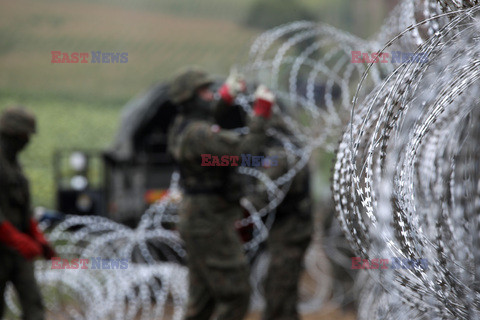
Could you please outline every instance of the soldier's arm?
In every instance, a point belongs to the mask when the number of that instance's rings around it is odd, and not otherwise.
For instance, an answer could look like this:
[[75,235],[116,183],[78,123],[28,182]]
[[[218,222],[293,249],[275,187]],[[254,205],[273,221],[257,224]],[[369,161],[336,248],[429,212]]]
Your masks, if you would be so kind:
[[220,97],[217,101],[213,109],[213,114],[215,119],[220,120],[228,118],[230,116],[235,99],[238,94],[246,91],[246,82],[243,76],[233,69],[227,79],[219,89],[217,93]]
[[0,243],[15,250],[25,257],[28,260],[32,259],[42,253],[42,249],[32,238],[16,229],[8,220],[5,220],[0,223]]
[[28,233],[36,242],[41,247],[43,255],[48,261],[57,255],[55,251],[45,237],[43,233],[39,228],[38,223],[35,219],[31,217],[29,221],[29,228]]

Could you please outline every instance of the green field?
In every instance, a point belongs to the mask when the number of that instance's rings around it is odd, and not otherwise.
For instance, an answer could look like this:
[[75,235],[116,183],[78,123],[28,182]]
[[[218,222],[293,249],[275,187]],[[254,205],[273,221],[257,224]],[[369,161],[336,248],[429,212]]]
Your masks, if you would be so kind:
[[[147,8],[147,1],[135,2],[136,8],[131,8],[130,4],[117,1],[115,5],[107,2],[45,1],[20,0],[12,2],[2,1],[0,13],[0,88],[9,92],[39,94],[51,93],[56,96],[92,101],[124,102],[153,83],[169,79],[174,71],[183,65],[198,64],[214,73],[225,74],[233,63],[238,60],[243,53],[247,52],[248,46],[258,31],[243,27],[220,14],[218,19],[200,15],[195,16],[175,15],[159,9],[155,10]],[[128,52],[128,63],[120,64],[51,64],[51,51],[74,52],[89,52],[98,50],[104,52]],[[175,11],[175,5],[169,11]]]
[[[213,73],[225,75],[233,64],[244,62],[250,45],[261,30],[250,28],[243,23],[252,3],[260,0],[207,0],[197,1],[175,0],[141,0],[137,1],[115,0],[66,0],[20,0],[14,1],[0,0],[0,89],[12,93],[52,94],[56,97],[79,99],[86,101],[124,102],[153,83],[169,79],[172,73],[181,66],[193,64],[201,65]],[[340,0],[334,4],[329,1],[297,0],[320,20],[351,31],[356,21],[355,10],[382,11],[383,6],[365,6],[352,3],[348,0]],[[106,52],[128,52],[128,64],[51,64],[51,51],[74,52],[99,51]],[[372,26],[362,25],[356,30],[361,34]],[[362,3],[371,3],[376,0],[361,0]]]
[[[214,74],[226,75],[233,64],[245,62],[250,44],[262,31],[245,26],[243,22],[251,5],[255,0],[207,0],[197,1],[175,0],[140,0],[136,1],[118,0],[16,0],[0,0],[0,109],[17,104],[22,104],[33,110],[39,119],[39,132],[28,149],[21,157],[32,183],[34,205],[54,207],[54,186],[52,164],[53,152],[58,149],[87,148],[104,148],[110,143],[119,124],[120,113],[126,102],[155,83],[168,80],[177,69],[186,65],[200,65]],[[98,50],[105,52],[128,52],[128,63],[102,64],[51,64],[51,51],[74,52],[89,52]],[[350,0],[342,0],[334,5],[329,1],[298,0],[314,14],[339,27],[353,26]],[[371,2],[376,0],[361,0]]]
[[[120,111],[126,102],[155,83],[168,80],[173,72],[183,66],[193,64],[199,65],[216,74],[226,74],[233,63],[240,60],[258,31],[241,26],[238,22],[248,3],[232,1],[214,10],[219,1],[190,2],[182,1],[80,1],[25,0],[13,1],[0,1],[0,111],[11,105],[22,104],[34,111],[39,121],[39,132],[21,158],[31,182],[34,206],[54,207],[55,198],[53,156],[55,150],[77,148],[102,149],[109,145],[119,124]],[[128,52],[128,64],[51,64],[51,53],[54,49],[64,52],[89,52],[99,50],[105,52]],[[235,13],[238,19],[232,19]]]

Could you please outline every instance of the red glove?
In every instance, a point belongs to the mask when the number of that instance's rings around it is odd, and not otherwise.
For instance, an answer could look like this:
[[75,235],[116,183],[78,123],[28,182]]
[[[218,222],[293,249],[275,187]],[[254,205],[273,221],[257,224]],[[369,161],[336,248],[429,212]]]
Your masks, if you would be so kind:
[[259,85],[254,94],[255,100],[253,106],[253,111],[256,116],[262,116],[268,119],[271,115],[271,110],[275,102],[275,98],[273,94],[267,87],[263,85]]
[[222,99],[227,103],[231,105],[237,95],[241,92],[245,92],[246,88],[246,83],[244,77],[233,69],[225,82],[219,90],[219,93]]
[[45,237],[43,233],[39,230],[37,221],[32,218],[30,220],[29,233],[36,242],[41,246],[43,251],[43,255],[47,260],[51,260],[51,258],[57,256],[56,252],[55,251],[48,242]]
[[0,223],[0,242],[14,249],[18,252],[28,260],[32,260],[33,258],[42,254],[42,250],[41,246],[32,239],[32,238],[16,229],[10,222],[6,221]]

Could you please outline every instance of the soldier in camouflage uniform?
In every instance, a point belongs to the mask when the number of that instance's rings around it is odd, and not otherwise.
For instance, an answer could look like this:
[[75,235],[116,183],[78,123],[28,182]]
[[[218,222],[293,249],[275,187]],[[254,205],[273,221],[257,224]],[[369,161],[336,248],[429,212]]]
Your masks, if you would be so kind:
[[[232,166],[201,166],[201,154],[224,155],[238,155],[243,152],[255,153],[256,149],[261,147],[266,137],[263,128],[266,120],[270,115],[274,97],[266,88],[257,90],[254,111],[255,115],[250,124],[250,133],[244,137],[228,130],[222,130],[213,121],[213,93],[210,88],[212,81],[204,71],[193,68],[180,73],[172,82],[170,90],[171,101],[180,106],[180,113],[169,132],[169,148],[180,169],[181,183],[184,189],[184,197],[179,210],[180,217],[179,230],[185,243],[189,273],[189,298],[185,320],[210,319],[215,315],[217,320],[232,320],[243,319],[248,310],[250,292],[248,267],[241,242],[234,226],[234,221],[240,217],[241,209],[239,203],[241,188],[234,182],[238,179]],[[236,94],[245,88],[244,82],[239,76],[231,75],[219,91],[220,98],[215,108],[228,108],[232,103]]]
[[[270,255],[270,261],[264,285],[264,292],[266,304],[262,320],[295,320],[300,319],[297,309],[298,297],[298,286],[303,267],[304,255],[312,237],[313,227],[312,210],[310,196],[308,164],[298,172],[292,181],[285,197],[275,211],[275,219],[271,227],[267,241],[267,248]],[[270,179],[275,180],[288,172],[293,164],[289,164],[287,154],[281,143],[273,137],[269,137],[267,144],[266,157],[271,159],[274,157],[278,160],[277,165],[264,167],[264,172]],[[255,194],[248,197],[257,208],[261,208],[267,205],[267,199],[263,184],[258,183]],[[271,127],[285,135],[291,135],[280,117],[276,116],[271,122]]]
[[34,276],[33,259],[42,255],[48,259],[56,254],[37,227],[37,223],[32,217],[28,182],[23,173],[17,158],[19,152],[28,144],[30,137],[36,130],[35,117],[23,108],[17,107],[5,110],[0,117],[0,262],[0,318],[4,312],[4,293],[7,282],[11,281],[18,294],[23,313],[22,319],[31,320],[39,320],[44,319],[44,310],[40,293]]

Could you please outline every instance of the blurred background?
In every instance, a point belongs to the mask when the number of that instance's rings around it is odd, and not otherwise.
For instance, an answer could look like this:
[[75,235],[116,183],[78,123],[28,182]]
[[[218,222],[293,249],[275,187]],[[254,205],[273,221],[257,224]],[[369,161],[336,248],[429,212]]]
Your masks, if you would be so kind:
[[[14,1],[0,0],[0,110],[11,105],[22,104],[32,109],[38,117],[39,133],[21,158],[31,182],[34,206],[55,207],[55,179],[52,159],[55,151],[74,148],[87,149],[104,149],[111,143],[120,123],[120,113],[127,102],[153,85],[168,80],[177,69],[183,66],[196,64],[220,76],[226,76],[231,66],[245,61],[250,44],[261,32],[284,23],[296,20],[310,20],[327,23],[367,39],[377,29],[398,0],[281,0],[207,0],[197,1],[175,0],[140,0],[136,1],[116,0],[20,0]],[[51,63],[51,51],[71,52],[128,52],[128,63],[84,64]],[[324,161],[327,167],[331,161]]]

